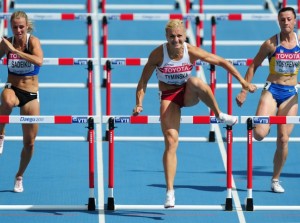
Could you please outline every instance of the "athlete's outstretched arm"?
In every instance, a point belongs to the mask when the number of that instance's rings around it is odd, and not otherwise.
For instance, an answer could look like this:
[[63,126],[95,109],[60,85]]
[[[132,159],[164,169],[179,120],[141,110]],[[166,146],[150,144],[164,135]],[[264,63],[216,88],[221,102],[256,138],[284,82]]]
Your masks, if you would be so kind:
[[[274,39],[272,39],[276,37],[273,37],[269,39],[262,44],[258,52],[251,63],[248,68],[245,76],[245,80],[250,83],[251,83],[255,73],[258,67],[261,66],[261,65],[265,58],[272,54],[275,50]],[[248,91],[246,89],[242,89],[240,93],[237,95],[236,99],[237,105],[241,107],[246,100],[247,95]]]
[[143,100],[145,95],[148,82],[152,75],[155,69],[159,62],[158,63],[159,59],[157,58],[161,58],[161,53],[162,49],[159,47],[154,50],[151,53],[146,64],[145,65],[143,69],[142,74],[138,83],[136,91],[136,105],[133,110],[133,115],[138,115],[143,109]]
[[189,52],[192,62],[191,60],[192,63],[199,59],[201,60],[215,65],[220,66],[226,70],[238,80],[241,84],[243,89],[247,90],[251,92],[254,92],[257,88],[256,86],[249,83],[242,77],[238,71],[230,62],[223,58],[217,55],[208,52],[200,48],[194,47],[196,46],[189,45]]

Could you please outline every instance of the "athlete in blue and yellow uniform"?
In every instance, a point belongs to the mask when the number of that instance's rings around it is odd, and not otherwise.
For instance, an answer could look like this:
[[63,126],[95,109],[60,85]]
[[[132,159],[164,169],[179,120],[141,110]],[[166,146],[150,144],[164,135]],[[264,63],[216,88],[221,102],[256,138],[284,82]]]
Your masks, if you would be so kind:
[[[294,31],[294,28],[296,24],[296,14],[293,8],[289,7],[281,9],[278,13],[278,20],[281,31],[264,42],[260,48],[252,63],[247,70],[245,78],[248,82],[252,81],[255,72],[262,63],[265,58],[269,58],[269,74],[261,95],[256,113],[256,116],[272,116],[276,115],[281,116],[296,116],[298,112],[297,76],[300,64],[300,49],[298,37]],[[278,193],[283,193],[284,189],[279,183],[279,177],[287,157],[288,151],[288,141],[293,128],[293,124],[277,124],[277,146],[274,158],[274,163],[273,174],[271,182],[271,191]],[[254,136],[256,140],[263,140],[265,136],[267,136],[270,130],[270,125],[264,124],[258,124],[254,129]],[[246,99],[247,91],[243,89],[236,98],[237,104],[241,107]]]
[[[7,59],[8,76],[6,85],[2,92],[1,96],[0,115],[10,115],[14,107],[20,107],[20,115],[40,115],[40,107],[38,93],[38,74],[43,62],[43,52],[38,38],[30,34],[33,30],[32,24],[29,20],[25,12],[21,11],[17,11],[12,14],[10,21],[13,36],[9,38],[2,38],[0,45],[0,57],[6,55]],[[34,146],[35,140],[38,130],[38,124],[22,124],[23,136],[23,146],[19,168],[15,177],[14,192],[23,192],[23,175],[30,161],[34,151]],[[0,150],[2,153],[4,142],[4,124],[0,124]]]

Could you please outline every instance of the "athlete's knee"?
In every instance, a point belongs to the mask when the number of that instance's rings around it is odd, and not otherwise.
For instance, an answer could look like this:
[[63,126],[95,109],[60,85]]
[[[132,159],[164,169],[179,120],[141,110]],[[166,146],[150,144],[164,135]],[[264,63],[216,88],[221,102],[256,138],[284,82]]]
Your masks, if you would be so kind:
[[260,141],[264,139],[269,133],[270,129],[260,128],[256,127],[255,129],[254,127],[253,137],[254,135],[255,140]]
[[255,135],[253,135],[255,140],[260,141],[261,141],[265,138],[261,135],[256,133],[253,134]]
[[289,140],[289,136],[286,134],[280,134],[282,135],[278,135],[277,139],[277,143],[281,144],[282,145],[287,144]]
[[5,97],[7,98],[2,98],[1,105],[2,110],[11,111],[15,106],[15,102],[16,104],[15,100],[12,99],[14,98]]
[[167,148],[173,148],[177,146],[178,142],[178,134],[174,133],[174,131],[172,130],[166,130],[164,133],[165,143]]
[[27,151],[33,151],[34,149],[35,144],[35,140],[24,140],[23,144],[23,148]]

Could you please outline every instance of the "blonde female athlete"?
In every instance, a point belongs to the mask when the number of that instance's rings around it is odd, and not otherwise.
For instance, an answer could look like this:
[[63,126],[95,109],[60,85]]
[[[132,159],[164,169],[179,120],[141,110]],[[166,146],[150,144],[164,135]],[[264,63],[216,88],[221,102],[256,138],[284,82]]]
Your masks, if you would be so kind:
[[[40,108],[38,90],[38,74],[43,62],[43,52],[38,38],[30,34],[33,29],[32,23],[28,19],[26,13],[22,11],[16,11],[11,16],[10,20],[13,36],[9,38],[2,38],[0,45],[0,57],[6,55],[7,59],[8,75],[7,81],[1,95],[0,115],[10,115],[14,107],[20,107],[20,115],[40,115]],[[23,186],[22,182],[24,173],[32,157],[34,150],[34,144],[38,129],[38,124],[22,124],[23,136],[23,146],[19,168],[16,174],[15,179],[14,192],[23,192]],[[3,151],[4,137],[4,124],[0,124],[0,150]]]
[[142,105],[148,82],[155,69],[159,83],[160,97],[160,108],[161,128],[164,136],[165,144],[165,151],[163,157],[163,162],[167,187],[167,192],[165,204],[165,208],[174,207],[175,203],[174,184],[174,180],[176,171],[177,163],[176,151],[178,146],[178,140],[181,112],[181,108],[195,105],[202,100],[214,113],[216,117],[222,120],[228,125],[233,125],[237,122],[236,117],[225,114],[221,112],[209,86],[200,79],[196,77],[191,77],[191,72],[195,61],[199,59],[215,65],[221,66],[234,76],[241,84],[244,89],[252,92],[256,90],[256,86],[249,84],[242,77],[232,64],[219,56],[209,53],[201,49],[191,45],[185,42],[186,38],[186,31],[183,22],[175,19],[168,22],[165,29],[167,42],[161,45],[152,51],[144,68],[136,90],[136,105],[133,110],[133,115],[138,115],[143,109]]
[[[296,23],[296,14],[293,8],[289,7],[281,9],[278,13],[278,21],[281,31],[264,42],[261,46],[251,65],[249,67],[246,73],[245,78],[248,82],[252,81],[255,72],[267,56],[269,60],[269,73],[259,101],[256,113],[257,116],[271,116],[275,115],[282,116],[297,116],[298,108],[297,77],[300,65],[300,47],[298,38],[294,30]],[[274,155],[274,161],[273,174],[271,182],[271,191],[278,193],[283,193],[284,189],[279,182],[279,177],[287,157],[288,151],[288,140],[293,128],[293,124],[277,124],[277,134],[276,151]],[[265,136],[267,136],[270,130],[270,125],[264,124],[257,124],[254,129],[254,138],[259,141],[263,140]],[[236,96],[237,105],[242,106],[246,99],[247,91],[244,89]]]

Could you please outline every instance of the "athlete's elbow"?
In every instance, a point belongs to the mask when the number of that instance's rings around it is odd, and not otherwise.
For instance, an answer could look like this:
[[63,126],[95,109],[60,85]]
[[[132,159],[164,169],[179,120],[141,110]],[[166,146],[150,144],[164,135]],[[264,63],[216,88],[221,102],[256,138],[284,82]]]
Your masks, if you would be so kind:
[[43,64],[43,59],[39,60],[37,60],[36,63],[36,65],[41,67]]

